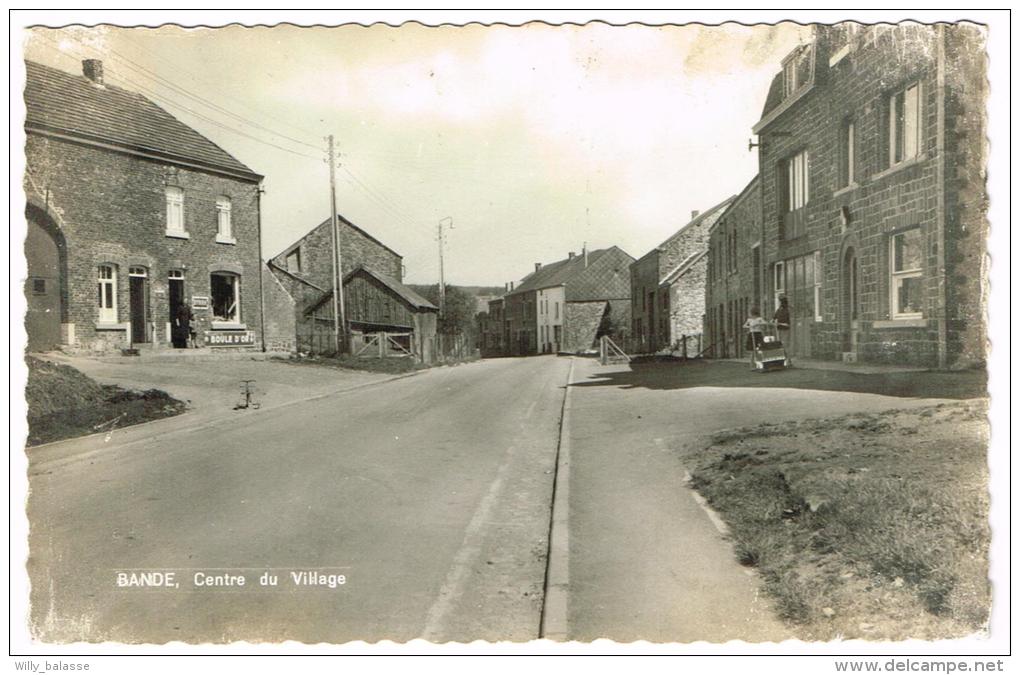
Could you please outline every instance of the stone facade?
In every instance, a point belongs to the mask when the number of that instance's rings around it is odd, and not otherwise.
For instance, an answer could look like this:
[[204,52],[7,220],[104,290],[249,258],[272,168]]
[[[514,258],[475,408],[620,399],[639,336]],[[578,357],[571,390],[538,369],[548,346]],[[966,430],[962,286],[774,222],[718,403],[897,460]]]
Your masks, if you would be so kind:
[[[331,337],[312,340],[313,327],[305,310],[319,303],[326,294],[331,293],[333,276],[331,221],[327,219],[269,261],[268,266],[277,282],[286,292],[292,300],[289,310],[280,305],[282,311],[289,311],[292,318],[287,324],[293,326],[292,340],[295,349],[299,343],[334,344]],[[403,261],[400,255],[352,223],[341,217],[338,221],[340,235],[343,272],[345,276],[351,271],[361,267],[376,271],[401,281],[403,272]],[[302,334],[301,340],[296,337],[297,332]],[[281,334],[277,341],[285,340]]]
[[[794,92],[780,74],[773,83],[763,115],[753,130],[758,133],[768,310],[773,311],[780,292],[789,296],[794,323],[790,346],[797,356],[959,368],[983,363],[985,348],[984,302],[987,273],[984,169],[986,153],[984,112],[987,89],[982,29],[964,24],[931,26],[895,25],[817,27],[815,40],[801,49],[805,67]],[[799,198],[790,189],[791,180],[804,188]],[[801,152],[806,158],[806,169],[798,169]]]
[[[688,275],[680,286],[674,288],[672,280],[682,274],[708,250],[709,230],[732,199],[732,197],[700,214],[694,213],[690,222],[652,250],[633,263],[630,268],[631,302],[631,346],[632,351],[649,353],[666,349],[679,348],[676,342],[684,336],[700,335],[704,309],[704,273]],[[700,280],[701,287],[694,285]]]
[[719,218],[711,229],[706,267],[704,345],[708,357],[743,357],[745,353],[745,335],[742,328],[752,308],[758,308],[765,319],[763,308],[767,306],[764,294],[765,282],[761,254],[762,231],[761,226],[762,208],[760,182],[756,176]]
[[[333,265],[332,260],[333,247],[330,223],[329,218],[271,259],[271,266],[283,270],[315,287],[328,290],[332,288]],[[377,271],[400,281],[403,277],[403,259],[400,255],[352,223],[341,217],[337,220],[339,226],[343,275],[360,266]],[[295,254],[299,260],[299,265],[296,270],[287,260]]]
[[[240,285],[240,323],[227,332],[254,332],[252,348],[260,347],[262,330],[259,237],[259,177],[247,180],[153,160],[90,145],[36,135],[29,130],[26,151],[29,190],[38,195],[29,201],[29,220],[55,226],[66,250],[61,318],[64,349],[103,352],[145,344],[168,346],[171,318],[168,278],[172,271],[183,279],[183,296],[193,307],[198,343],[214,332],[211,309],[201,309],[201,298],[211,298],[210,274],[223,271],[238,276]],[[100,323],[97,302],[97,271],[100,265],[113,267],[115,278],[115,321]],[[166,236],[166,187],[180,187],[184,196],[184,224],[188,238]],[[132,339],[132,286],[129,275],[132,268],[144,273],[141,314],[146,324],[142,341]],[[217,242],[217,199],[230,198],[233,244]]]
[[[594,251],[584,250],[579,256],[571,252],[567,258],[546,265],[536,264],[535,272],[524,279],[519,286],[505,297],[505,314],[509,329],[509,354],[526,355],[553,351],[573,353],[585,352],[594,348],[596,338],[604,334],[624,340],[630,321],[629,313],[630,301],[629,267],[634,259],[616,246]],[[561,319],[555,319],[557,302],[561,305]],[[546,333],[541,332],[540,324],[545,326]],[[596,316],[593,307],[601,308]],[[555,340],[558,331],[561,339]]]

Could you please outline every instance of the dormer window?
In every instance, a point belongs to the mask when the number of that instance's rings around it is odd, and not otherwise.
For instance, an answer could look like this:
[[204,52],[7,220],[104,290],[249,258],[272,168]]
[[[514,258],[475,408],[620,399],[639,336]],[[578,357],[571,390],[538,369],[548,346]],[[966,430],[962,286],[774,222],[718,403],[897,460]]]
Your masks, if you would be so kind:
[[811,45],[805,45],[794,51],[783,63],[784,98],[790,97],[812,82],[813,78],[813,63],[814,51]]

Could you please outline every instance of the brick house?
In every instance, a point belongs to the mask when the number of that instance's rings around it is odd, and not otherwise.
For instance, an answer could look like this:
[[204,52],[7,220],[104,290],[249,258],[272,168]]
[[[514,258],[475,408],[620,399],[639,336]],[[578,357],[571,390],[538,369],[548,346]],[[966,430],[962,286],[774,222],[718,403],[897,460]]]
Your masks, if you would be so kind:
[[[321,351],[332,342],[332,313],[328,327],[321,320],[324,316],[322,301],[325,296],[332,297],[333,262],[332,219],[328,218],[267,262],[276,284],[283,287],[291,300],[289,308],[280,310],[293,316],[294,349],[301,351]],[[377,290],[385,294],[383,287],[392,282],[400,287],[398,294],[412,291],[402,284],[403,262],[402,256],[365,231],[342,216],[338,216],[342,270],[346,284],[351,272],[363,268],[382,276],[387,282],[376,281]]]
[[773,81],[761,117],[752,130],[758,134],[768,312],[782,293],[789,298],[793,327],[789,346],[796,356],[952,367],[983,363],[985,343],[984,305],[987,275],[984,164],[986,153],[984,112],[987,87],[982,30],[966,24],[927,26],[913,24],[863,26],[849,23],[816,27],[813,40],[791,52]]
[[690,221],[667,239],[633,263],[630,268],[631,318],[631,350],[638,352],[649,353],[676,348],[684,336],[701,335],[704,310],[705,253],[708,249],[709,229],[733,198],[731,197],[702,213],[694,212]]
[[710,228],[705,291],[705,319],[704,328],[706,357],[741,357],[745,355],[743,325],[753,307],[757,307],[764,315],[765,299],[764,294],[765,282],[761,251],[762,233],[761,225],[762,207],[759,178],[755,176]]
[[633,258],[617,246],[593,251],[584,250],[580,255],[570,253],[566,259],[545,265],[536,262],[535,270],[504,296],[503,311],[505,330],[504,346],[506,355],[527,355],[564,352],[577,353],[592,349],[597,338],[604,334],[620,337],[628,331],[630,306],[628,268]]
[[192,307],[198,342],[202,344],[250,349],[262,347],[263,328],[260,243],[260,176],[222,149],[140,94],[104,83],[102,61],[86,60],[82,76],[26,61],[26,171],[25,175],[28,267],[26,328],[30,350],[62,349],[104,352],[130,347],[149,349],[171,345],[171,328],[179,306],[186,303]]

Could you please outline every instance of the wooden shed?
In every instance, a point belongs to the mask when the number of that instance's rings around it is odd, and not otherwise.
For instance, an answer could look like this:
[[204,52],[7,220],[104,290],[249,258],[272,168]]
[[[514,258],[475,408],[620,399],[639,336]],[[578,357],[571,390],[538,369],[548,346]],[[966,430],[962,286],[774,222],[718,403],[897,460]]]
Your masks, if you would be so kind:
[[[349,350],[352,354],[363,356],[412,356],[424,363],[432,363],[436,357],[437,307],[408,287],[392,277],[360,265],[343,278],[344,309],[350,340]],[[332,292],[328,292],[304,311],[311,325],[309,329],[319,333],[332,333],[334,306]]]

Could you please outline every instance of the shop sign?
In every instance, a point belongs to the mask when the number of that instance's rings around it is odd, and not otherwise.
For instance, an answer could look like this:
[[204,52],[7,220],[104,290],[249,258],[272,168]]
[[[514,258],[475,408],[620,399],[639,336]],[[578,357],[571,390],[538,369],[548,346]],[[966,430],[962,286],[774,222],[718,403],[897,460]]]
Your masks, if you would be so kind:
[[255,342],[255,336],[254,331],[206,331],[205,336],[206,344],[212,347],[231,346],[254,346]]

